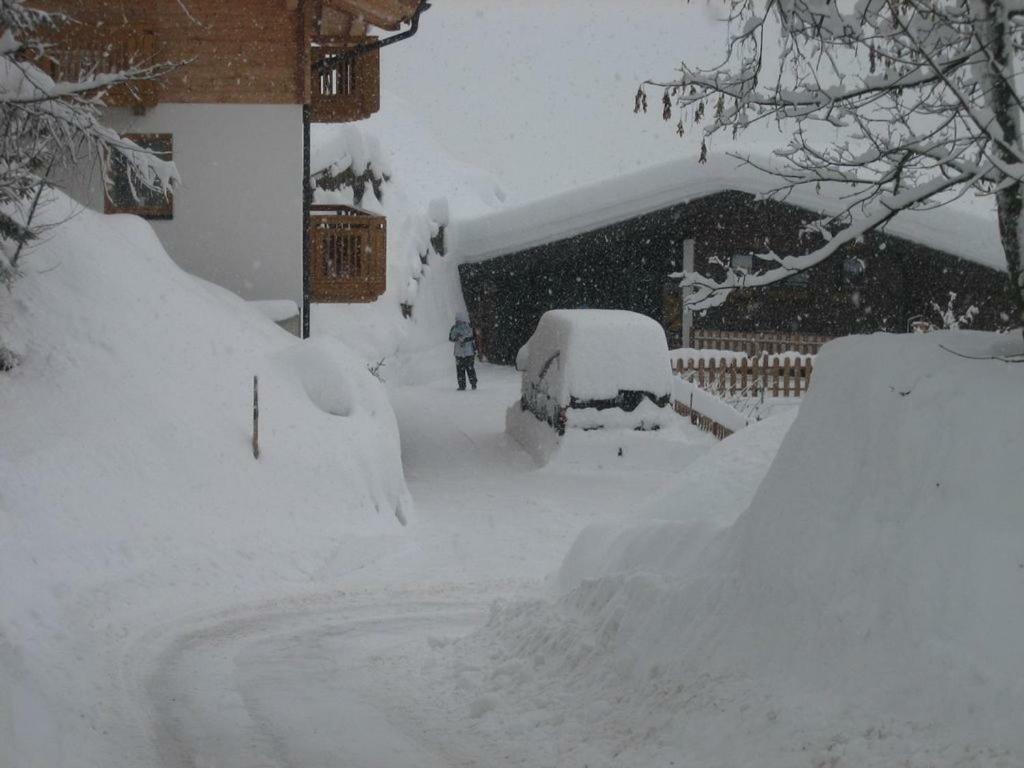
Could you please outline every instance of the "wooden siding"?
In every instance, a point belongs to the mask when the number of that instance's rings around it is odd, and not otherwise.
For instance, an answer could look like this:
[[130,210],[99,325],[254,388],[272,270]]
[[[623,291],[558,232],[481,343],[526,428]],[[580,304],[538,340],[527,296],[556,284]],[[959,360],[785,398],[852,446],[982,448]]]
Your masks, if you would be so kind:
[[313,123],[340,123],[360,120],[368,118],[380,109],[380,49],[368,51],[353,59],[331,59],[332,55],[354,45],[371,42],[377,38],[353,38],[343,43],[326,40],[316,40],[311,52],[312,66],[327,60],[328,66],[312,74],[310,100],[310,118]]
[[387,230],[385,218],[363,212],[347,206],[315,205],[311,207],[310,225],[312,301],[319,303],[354,303],[374,301],[386,291]]
[[299,104],[303,102],[306,66],[305,45],[308,38],[301,11],[288,9],[284,0],[187,0],[188,16],[177,0],[42,0],[37,4],[50,10],[64,11],[80,23],[73,35],[93,34],[101,39],[118,35],[126,28],[153,33],[156,60],[188,62],[160,82],[159,101],[182,103]]

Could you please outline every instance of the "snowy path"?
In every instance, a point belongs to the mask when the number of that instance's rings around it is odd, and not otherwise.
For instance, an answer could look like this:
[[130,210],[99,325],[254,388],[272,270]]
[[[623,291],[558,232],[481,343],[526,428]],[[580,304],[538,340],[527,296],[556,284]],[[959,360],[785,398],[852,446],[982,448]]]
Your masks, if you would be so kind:
[[[447,729],[434,712],[413,709],[401,691],[416,688],[415,671],[430,659],[430,638],[463,635],[481,624],[493,599],[537,591],[543,576],[555,569],[577,531],[592,520],[621,514],[668,479],[664,472],[633,472],[537,470],[530,459],[503,434],[504,407],[516,397],[517,379],[513,372],[483,366],[480,391],[460,393],[446,382],[395,390],[393,399],[400,423],[407,479],[418,509],[407,534],[381,544],[368,563],[347,573],[335,592],[291,598],[180,622],[153,646],[162,649],[147,661],[142,684],[164,766],[251,768],[262,766],[389,768],[488,765],[482,755],[459,753],[470,745],[443,737]],[[705,442],[697,440],[694,455],[703,450]]]

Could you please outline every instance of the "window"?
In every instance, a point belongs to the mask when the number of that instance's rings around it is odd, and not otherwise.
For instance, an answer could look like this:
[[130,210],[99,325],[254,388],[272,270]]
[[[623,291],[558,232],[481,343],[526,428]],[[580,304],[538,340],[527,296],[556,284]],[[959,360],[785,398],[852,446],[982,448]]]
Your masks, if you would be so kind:
[[[173,199],[171,191],[149,189],[138,183],[137,179],[132,178],[123,157],[115,156],[111,164],[110,177],[106,188],[104,209],[106,213],[126,213],[138,215],[148,219],[173,219]],[[124,134],[124,138],[131,140],[144,149],[152,151],[162,160],[172,160],[173,150],[172,134]]]

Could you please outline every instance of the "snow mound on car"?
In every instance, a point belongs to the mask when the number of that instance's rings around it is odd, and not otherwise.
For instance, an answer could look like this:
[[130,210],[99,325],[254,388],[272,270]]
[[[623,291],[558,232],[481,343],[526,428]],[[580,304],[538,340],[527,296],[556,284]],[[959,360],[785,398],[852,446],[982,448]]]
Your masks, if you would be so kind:
[[[1024,443],[1024,367],[989,359],[966,359],[946,350],[981,358],[1022,351],[1019,336],[959,332],[912,336],[877,336],[842,339],[823,348],[812,388],[747,511],[696,551],[677,549],[690,563],[665,567],[666,535],[635,541],[622,568],[583,582],[555,603],[519,603],[495,611],[487,629],[475,639],[498,667],[514,660],[529,671],[515,679],[481,674],[479,684],[513,707],[540,701],[561,715],[556,730],[532,733],[534,743],[576,744],[558,753],[558,765],[646,764],[795,766],[1007,766],[1024,764],[1024,742],[1019,717],[1024,708],[1024,518],[1020,474]],[[495,727],[509,712],[500,707],[491,717]],[[675,536],[693,535],[680,525]]]
[[566,406],[572,397],[582,401],[612,399],[622,390],[650,393],[658,397],[668,395],[672,389],[672,378],[664,330],[656,321],[637,313],[620,310],[554,310],[544,313],[529,343],[523,382],[542,382],[548,396]]

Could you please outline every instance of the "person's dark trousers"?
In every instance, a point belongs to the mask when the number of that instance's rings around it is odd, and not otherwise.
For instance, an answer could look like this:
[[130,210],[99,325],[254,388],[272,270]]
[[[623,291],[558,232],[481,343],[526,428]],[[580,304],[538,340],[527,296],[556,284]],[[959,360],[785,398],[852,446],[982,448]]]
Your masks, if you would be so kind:
[[472,388],[476,390],[477,384],[477,377],[476,375],[473,356],[466,356],[464,357],[456,357],[456,366],[458,385],[459,390],[464,390],[466,386],[466,378],[467,374]]

